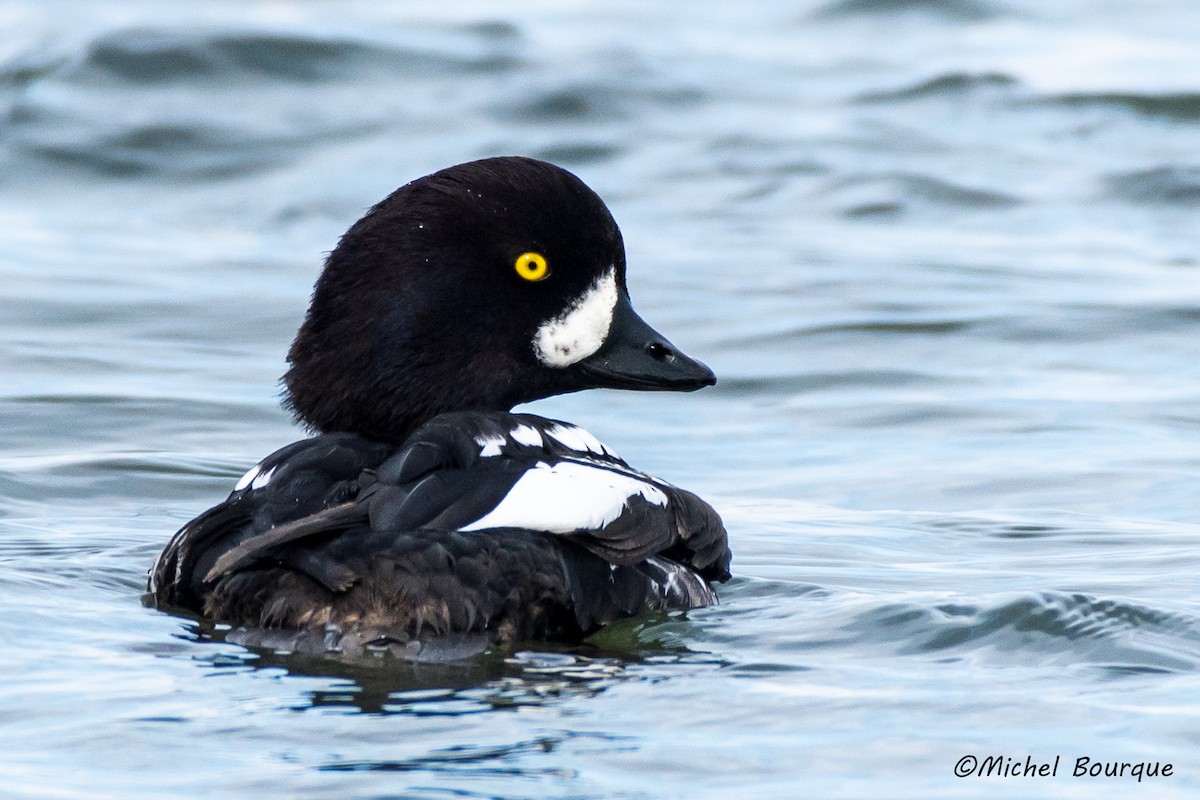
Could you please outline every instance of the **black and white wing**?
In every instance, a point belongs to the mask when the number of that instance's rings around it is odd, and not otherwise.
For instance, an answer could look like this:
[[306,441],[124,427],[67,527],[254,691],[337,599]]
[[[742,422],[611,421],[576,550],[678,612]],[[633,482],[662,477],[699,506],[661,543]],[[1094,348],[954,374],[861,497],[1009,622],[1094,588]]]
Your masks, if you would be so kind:
[[218,558],[235,547],[281,525],[316,514],[332,505],[338,505],[357,496],[361,488],[358,479],[392,453],[396,447],[352,434],[325,434],[288,445],[264,459],[241,478],[228,498],[185,525],[164,548],[151,571],[148,588],[160,608],[179,607],[200,612],[206,591],[204,578]]
[[499,413],[459,412],[439,416],[416,431],[409,441],[368,475],[358,478],[361,489],[353,499],[276,527],[239,545],[220,557],[207,578],[214,579],[284,545],[364,523],[373,531],[437,530],[486,535],[489,530],[517,530],[554,534],[620,567],[639,564],[654,556],[677,562],[708,580],[727,580],[730,557],[723,526],[717,512],[693,494],[635,470],[582,428],[534,416]]
[[438,633],[481,633],[503,639],[575,636],[646,609],[695,608],[716,602],[708,582],[728,579],[729,556],[724,528],[716,512],[696,496],[633,469],[581,428],[535,416],[480,412],[443,414],[421,427],[399,448],[348,435],[320,436],[279,451],[250,472],[226,502],[184,526],[155,566],[151,586],[159,606],[181,606],[236,625],[282,629],[325,629],[393,639],[429,630]]

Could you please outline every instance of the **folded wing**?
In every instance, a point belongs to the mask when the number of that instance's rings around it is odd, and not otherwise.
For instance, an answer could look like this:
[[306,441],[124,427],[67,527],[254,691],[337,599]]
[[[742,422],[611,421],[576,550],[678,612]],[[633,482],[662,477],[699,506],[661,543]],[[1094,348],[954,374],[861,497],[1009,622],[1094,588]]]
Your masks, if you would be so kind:
[[706,582],[727,579],[729,560],[725,530],[717,513],[697,496],[633,469],[583,429],[529,415],[462,411],[435,417],[399,448],[349,435],[322,435],[277,452],[249,473],[227,501],[185,525],[156,565],[150,585],[160,605],[182,606],[223,618],[244,616],[281,626],[298,623],[288,608],[333,608],[342,603],[341,618],[382,618],[376,606],[384,596],[394,605],[422,606],[397,617],[403,625],[424,620],[438,629],[459,630],[480,618],[510,616],[517,586],[528,607],[570,606],[581,631],[645,608],[688,608],[716,601]]

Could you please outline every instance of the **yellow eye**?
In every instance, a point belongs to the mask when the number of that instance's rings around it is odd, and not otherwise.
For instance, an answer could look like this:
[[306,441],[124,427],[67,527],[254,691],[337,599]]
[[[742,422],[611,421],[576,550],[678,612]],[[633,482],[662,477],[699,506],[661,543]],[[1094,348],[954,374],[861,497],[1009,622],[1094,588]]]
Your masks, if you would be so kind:
[[542,254],[535,252],[526,252],[518,256],[514,263],[515,272],[525,280],[533,282],[540,281],[548,277],[550,273],[549,266],[546,259]]

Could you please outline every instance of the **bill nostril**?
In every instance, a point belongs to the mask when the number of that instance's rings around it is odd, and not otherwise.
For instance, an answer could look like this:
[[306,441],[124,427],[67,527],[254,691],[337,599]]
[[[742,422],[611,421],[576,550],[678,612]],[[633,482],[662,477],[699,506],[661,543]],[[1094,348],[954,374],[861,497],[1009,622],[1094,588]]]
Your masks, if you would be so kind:
[[674,356],[673,350],[665,344],[658,342],[650,342],[645,347],[646,354],[659,361],[664,361]]

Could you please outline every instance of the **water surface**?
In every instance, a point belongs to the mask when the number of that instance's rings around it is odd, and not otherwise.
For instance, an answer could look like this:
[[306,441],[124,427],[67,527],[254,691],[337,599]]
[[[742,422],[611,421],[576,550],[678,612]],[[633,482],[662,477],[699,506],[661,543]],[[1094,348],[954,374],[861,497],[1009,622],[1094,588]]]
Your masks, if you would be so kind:
[[[1134,4],[1011,0],[815,0],[774,5],[527,2],[515,10],[470,2],[437,9],[417,4],[10,1],[0,19],[0,561],[0,778],[9,797],[819,797],[1194,796],[1200,784],[1200,555],[1195,498],[1200,480],[1200,124],[1200,7],[1178,0]],[[142,607],[145,571],[172,531],[223,496],[249,464],[301,435],[277,404],[282,362],[324,255],[351,221],[400,183],[452,163],[508,152],[549,158],[575,171],[607,199],[628,242],[631,291],[644,316],[721,376],[717,388],[689,396],[596,392],[532,404],[531,410],[584,424],[632,463],[706,496],[724,513],[735,551],[734,575],[715,609],[623,622],[581,649],[531,645],[457,665],[338,662],[251,651],[223,641],[219,631]],[[1054,779],[955,778],[954,764],[965,754],[1065,762]],[[1077,757],[1173,763],[1170,779],[1070,778]]]

